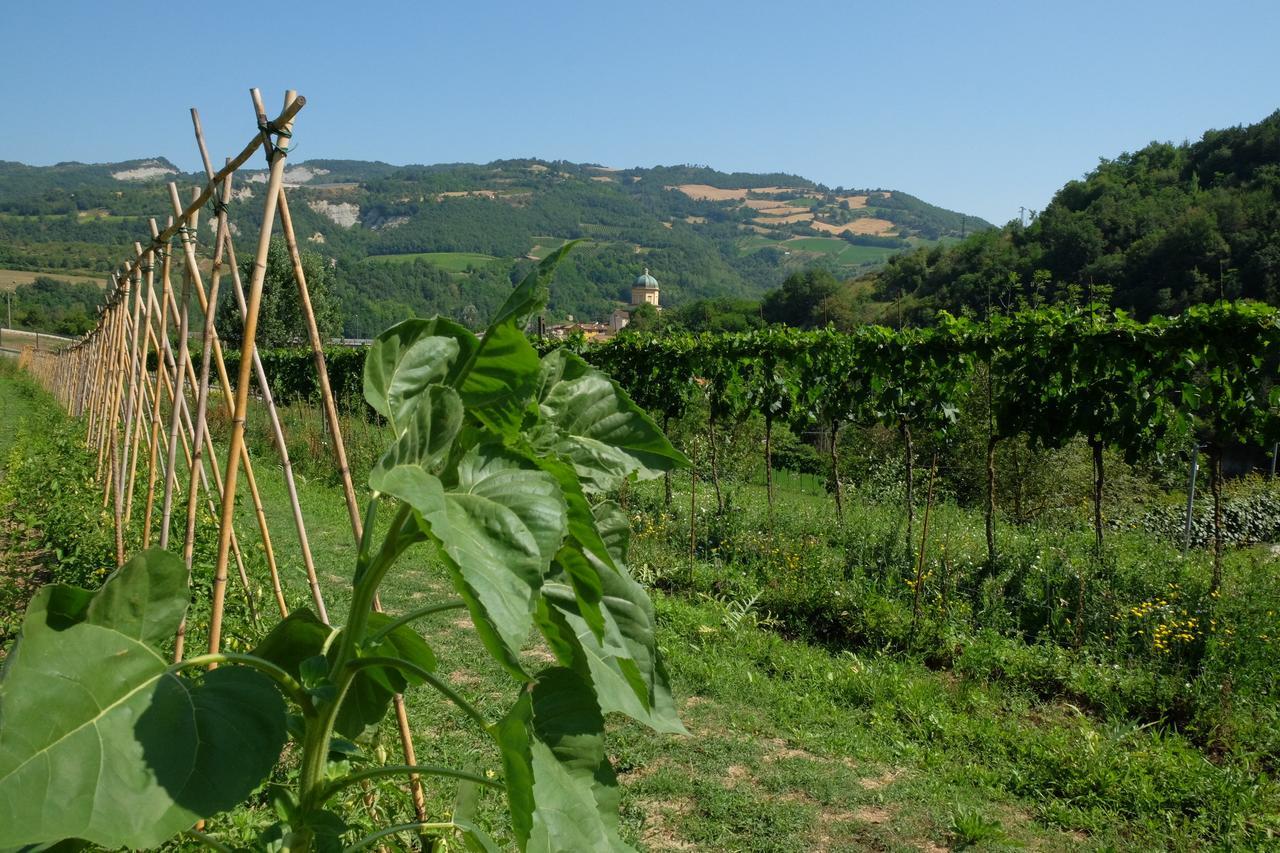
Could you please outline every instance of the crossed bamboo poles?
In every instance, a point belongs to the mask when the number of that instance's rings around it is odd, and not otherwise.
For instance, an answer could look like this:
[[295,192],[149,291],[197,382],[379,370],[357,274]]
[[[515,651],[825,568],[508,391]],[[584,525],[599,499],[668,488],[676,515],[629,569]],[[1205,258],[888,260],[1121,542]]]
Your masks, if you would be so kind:
[[[179,449],[188,468],[182,555],[191,574],[201,494],[210,517],[217,519],[218,541],[209,629],[209,651],[216,654],[221,646],[229,564],[233,560],[252,618],[258,618],[243,551],[233,525],[239,473],[243,470],[280,617],[289,615],[269,527],[244,435],[251,377],[256,379],[277,449],[316,617],[330,621],[316,570],[281,421],[255,342],[271,236],[278,213],[314,358],[326,422],[355,539],[362,538],[362,522],[319,335],[282,179],[294,120],[306,99],[287,91],[282,113],[269,121],[258,89],[251,94],[258,132],[240,153],[214,172],[197,110],[190,110],[195,138],[208,179],[184,208],[176,184],[168,184],[172,214],[163,230],[150,219],[151,241],[134,244],[134,256],[111,276],[107,301],[94,330],[59,354],[29,353],[29,368],[72,414],[86,417],[88,447],[96,449],[98,482],[102,485],[103,507],[112,506],[117,565],[125,561],[125,534],[132,523],[138,472],[145,453],[146,498],[142,526],[142,547],[150,546],[155,525],[160,547],[168,547],[179,484],[177,478]],[[242,282],[227,214],[233,175],[259,148],[265,149],[269,167],[262,220],[247,290]],[[230,378],[214,321],[219,295],[227,270],[243,322],[241,357],[235,383]],[[225,467],[220,466],[208,425],[211,370],[215,371],[224,411],[231,424]],[[207,286],[196,253],[200,209],[213,200],[214,255]],[[203,333],[198,370],[188,347],[191,297],[194,293],[203,317]],[[403,697],[395,695],[394,703],[405,764],[417,764]],[[413,775],[410,786],[419,822],[427,819],[420,778]],[[175,636],[175,661],[185,654],[186,621]],[[182,267],[180,292],[173,286],[175,237]],[[154,378],[147,365],[155,358]]]

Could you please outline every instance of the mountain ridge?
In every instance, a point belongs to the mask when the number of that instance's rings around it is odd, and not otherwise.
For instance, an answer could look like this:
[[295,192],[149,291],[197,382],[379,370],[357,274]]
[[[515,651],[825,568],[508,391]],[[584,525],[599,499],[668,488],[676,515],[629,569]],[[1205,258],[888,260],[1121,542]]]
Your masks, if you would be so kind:
[[[298,238],[334,261],[339,294],[349,317],[370,326],[412,313],[486,316],[487,309],[534,261],[571,239],[582,241],[559,273],[549,306],[552,316],[604,317],[626,294],[632,277],[647,265],[662,284],[665,306],[705,297],[759,297],[797,270],[820,263],[847,277],[875,268],[900,251],[945,243],[993,226],[978,217],[933,206],[912,195],[885,188],[833,188],[794,174],[726,172],[698,165],[620,168],[537,158],[400,166],[379,161],[316,158],[289,164],[286,174]],[[0,161],[0,267],[108,270],[144,227],[137,220],[169,211],[166,182],[200,183],[204,175],[185,173],[165,158],[153,157],[114,163],[35,166]],[[252,230],[266,171],[245,169],[236,174],[232,220]]]

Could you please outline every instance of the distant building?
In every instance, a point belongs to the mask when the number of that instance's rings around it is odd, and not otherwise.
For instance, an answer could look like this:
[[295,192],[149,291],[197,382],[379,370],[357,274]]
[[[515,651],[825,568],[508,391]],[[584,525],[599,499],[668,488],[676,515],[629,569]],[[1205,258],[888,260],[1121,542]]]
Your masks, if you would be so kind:
[[605,340],[612,337],[629,324],[632,313],[642,305],[651,305],[657,310],[661,310],[658,281],[646,269],[634,280],[631,291],[631,300],[629,305],[620,305],[612,311],[607,323],[597,323],[576,321],[572,315],[567,316],[565,323],[557,324],[547,327],[545,333],[550,337],[562,340],[580,332],[588,341]]
[[652,305],[656,310],[661,310],[659,298],[659,286],[657,280],[649,274],[649,269],[645,268],[642,274],[634,280],[631,291],[631,300],[629,306],[620,306],[613,311],[610,320],[610,327],[615,334],[627,325],[630,321],[631,314],[641,305]]

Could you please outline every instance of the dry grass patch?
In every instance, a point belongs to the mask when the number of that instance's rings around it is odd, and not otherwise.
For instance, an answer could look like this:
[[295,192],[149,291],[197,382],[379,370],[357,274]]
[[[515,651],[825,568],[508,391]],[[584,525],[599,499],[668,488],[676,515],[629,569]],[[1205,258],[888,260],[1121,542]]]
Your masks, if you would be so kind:
[[815,229],[829,233],[836,234],[850,233],[862,235],[887,236],[895,230],[896,226],[890,221],[871,217],[857,218],[841,225],[836,225],[818,220],[813,221],[812,225]]
[[[814,219],[814,214],[811,212],[802,212],[784,216],[761,218],[756,218],[752,221],[762,224],[788,224],[800,222],[807,222]],[[815,227],[819,224],[815,222]]]
[[436,198],[437,201],[447,198],[474,197],[481,197],[495,200],[498,196],[498,192],[491,190],[473,190],[471,191],[448,191],[437,193]]
[[666,188],[679,190],[691,198],[697,200],[724,201],[745,199],[748,192],[746,189],[726,189],[700,184],[686,184]]
[[681,191],[691,198],[698,200],[717,201],[745,200],[750,195],[773,195],[800,192],[798,188],[777,187],[743,188],[721,188],[703,184],[685,184],[665,187]]
[[837,202],[847,202],[850,209],[858,209],[867,207],[868,195],[846,195],[837,197]]
[[[904,771],[899,768],[894,768],[884,772],[877,776],[860,778],[857,783],[865,790],[870,791],[875,791],[880,790],[894,783],[899,777],[903,775]],[[852,768],[852,763],[849,759],[845,759],[845,766]]]
[[651,850],[693,850],[697,847],[683,838],[676,829],[681,819],[686,818],[694,813],[696,804],[690,797],[678,797],[659,801],[645,800],[636,803],[645,816],[641,837],[641,841],[644,847]]
[[449,673],[448,680],[451,684],[462,686],[475,686],[483,683],[483,679],[471,672],[463,669],[458,669]]
[[802,759],[815,762],[824,762],[824,759],[806,750],[790,746],[787,742],[779,738],[771,738],[762,742],[765,749],[763,760],[767,762],[774,762],[791,759]]

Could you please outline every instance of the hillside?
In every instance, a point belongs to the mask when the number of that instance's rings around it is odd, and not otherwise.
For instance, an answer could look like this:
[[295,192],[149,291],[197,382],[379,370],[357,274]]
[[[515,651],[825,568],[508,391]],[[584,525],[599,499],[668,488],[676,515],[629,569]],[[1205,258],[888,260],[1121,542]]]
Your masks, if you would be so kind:
[[920,250],[893,258],[874,280],[880,298],[909,300],[921,318],[936,309],[983,311],[988,299],[997,306],[1081,296],[1103,298],[1142,317],[1180,311],[1190,305],[1219,298],[1252,298],[1280,305],[1280,114],[1280,110],[1254,125],[1207,131],[1196,143],[1154,142],[1138,151],[1103,161],[1080,180],[1069,181],[1033,221],[975,235],[958,245]]
[[[292,206],[299,235],[334,262],[350,330],[375,328],[409,312],[485,317],[523,268],[570,239],[583,241],[558,276],[550,307],[552,315],[603,316],[626,292],[639,267],[648,266],[662,284],[664,305],[676,305],[700,297],[757,296],[779,285],[788,273],[822,262],[846,277],[873,269],[904,250],[939,245],[992,226],[980,219],[941,209],[896,190],[830,188],[794,175],[730,173],[694,166],[618,169],[559,161],[512,160],[489,163],[398,166],[377,162],[319,159],[291,164],[285,178],[297,201]],[[114,164],[66,163],[44,168],[0,161],[0,269],[103,271],[145,228],[145,217],[169,211],[165,181],[197,182],[162,157]],[[238,180],[231,218],[246,223],[257,215],[264,172],[245,171]]]

